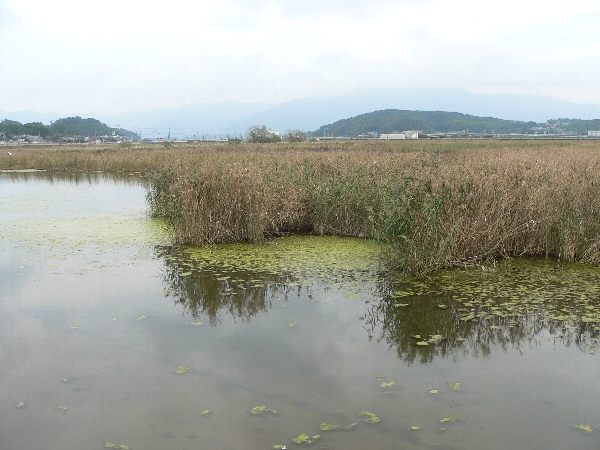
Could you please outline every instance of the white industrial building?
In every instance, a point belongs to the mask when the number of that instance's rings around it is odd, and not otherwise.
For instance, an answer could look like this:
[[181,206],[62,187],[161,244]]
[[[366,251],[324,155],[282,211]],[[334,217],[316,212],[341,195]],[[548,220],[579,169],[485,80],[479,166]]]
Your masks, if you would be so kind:
[[380,139],[387,140],[418,139],[420,131],[409,130],[401,133],[383,134],[380,135]]
[[600,137],[600,131],[588,131],[588,137]]

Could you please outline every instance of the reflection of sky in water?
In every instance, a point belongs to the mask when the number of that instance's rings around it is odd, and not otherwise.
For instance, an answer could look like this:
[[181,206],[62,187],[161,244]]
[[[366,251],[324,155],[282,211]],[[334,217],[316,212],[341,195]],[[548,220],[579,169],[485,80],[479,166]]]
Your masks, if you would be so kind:
[[[269,308],[244,321],[223,311],[215,327],[207,316],[190,317],[172,296],[164,296],[164,263],[133,242],[121,249],[103,245],[101,240],[57,256],[52,249],[19,244],[19,240],[0,238],[0,362],[0,423],[3,450],[84,448],[101,449],[107,441],[131,446],[132,450],[154,448],[270,449],[276,443],[293,448],[292,438],[302,433],[324,436],[312,446],[335,449],[394,448],[500,449],[597,448],[599,429],[590,434],[572,427],[576,423],[600,424],[596,399],[600,397],[598,356],[564,344],[546,331],[504,349],[494,346],[486,357],[455,352],[425,364],[403,362],[381,337],[381,324],[372,329],[361,318],[374,308],[372,287],[362,289],[359,299],[341,289],[294,287],[284,295],[282,289],[267,291]],[[102,179],[74,185],[55,180],[52,184],[30,178],[26,183],[6,182],[0,176],[0,203],[14,191],[50,200],[43,212],[33,208],[27,214],[54,216],[78,209],[65,198],[80,198],[86,214],[108,214],[128,209],[143,217],[143,189]],[[359,422],[351,431],[323,432],[317,427],[324,422],[342,425]],[[377,425],[366,425],[357,414],[362,410],[373,411],[383,420]],[[276,415],[254,416],[249,411],[260,404],[279,410]],[[21,209],[16,216],[1,209],[0,224],[27,218]],[[194,369],[183,376],[174,371],[179,364]],[[457,423],[440,424],[442,417],[462,417]],[[461,391],[453,391],[446,383],[462,381]],[[395,386],[380,388],[380,381],[396,382]],[[27,406],[21,410],[13,407],[22,400]],[[412,425],[422,427],[417,433],[409,430]],[[200,415],[206,408],[212,410],[209,416]],[[429,389],[440,389],[438,394],[428,394]]]

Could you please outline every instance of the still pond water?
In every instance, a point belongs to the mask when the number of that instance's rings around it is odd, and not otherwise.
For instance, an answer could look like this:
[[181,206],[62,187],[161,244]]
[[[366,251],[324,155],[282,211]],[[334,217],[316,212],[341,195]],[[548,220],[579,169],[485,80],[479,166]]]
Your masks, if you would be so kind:
[[132,176],[116,177],[98,173],[72,176],[41,173],[0,173],[0,449],[5,450],[45,450],[127,448],[132,450],[313,448],[333,449],[600,449],[600,337],[600,269],[545,260],[517,261],[492,267],[442,273],[422,279],[403,279],[390,274],[380,262],[377,245],[354,239],[294,235],[262,245],[227,245],[206,249],[172,248],[160,224],[146,217],[144,182]]

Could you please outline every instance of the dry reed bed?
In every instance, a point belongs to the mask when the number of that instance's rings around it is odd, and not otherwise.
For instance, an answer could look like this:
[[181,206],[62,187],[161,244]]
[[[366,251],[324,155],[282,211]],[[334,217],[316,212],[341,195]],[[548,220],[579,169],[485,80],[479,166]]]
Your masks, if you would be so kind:
[[[387,258],[393,266],[408,273],[421,274],[443,267],[453,267],[489,258],[538,255],[555,256],[569,261],[600,262],[600,148],[595,143],[549,142],[463,142],[378,143],[370,142],[350,146],[333,143],[324,144],[209,146],[168,149],[72,152],[61,155],[31,156],[22,163],[39,168],[142,171],[155,173],[148,197],[152,214],[172,219],[177,241],[182,244],[203,245],[217,242],[260,241],[267,236],[287,231],[306,231],[372,238],[387,243]],[[0,155],[0,167],[6,168],[6,156]]]

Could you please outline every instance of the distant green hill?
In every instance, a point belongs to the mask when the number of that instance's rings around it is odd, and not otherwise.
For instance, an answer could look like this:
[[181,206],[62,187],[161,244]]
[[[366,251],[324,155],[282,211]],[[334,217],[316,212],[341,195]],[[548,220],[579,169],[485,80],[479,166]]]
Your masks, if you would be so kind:
[[332,124],[323,126],[314,132],[314,136],[349,136],[353,137],[375,131],[380,134],[385,133],[401,132],[407,130],[417,130],[426,133],[464,131],[474,132],[523,133],[538,125],[534,122],[525,122],[504,120],[487,117],[479,117],[455,112],[433,111],[414,111],[389,109],[363,114],[352,118],[340,120]]
[[78,116],[74,117],[61,118],[55,121],[50,125],[50,134],[53,135],[60,134],[64,135],[65,130],[69,136],[77,135],[93,137],[96,136],[110,136],[114,130],[117,134],[131,138],[136,138],[136,133],[124,129],[110,128],[105,124],[96,119],[91,118],[83,119]]
[[371,112],[323,126],[313,132],[313,136],[345,136],[354,137],[373,132],[380,134],[398,132],[409,130],[417,130],[427,134],[466,131],[473,133],[492,133],[497,134],[518,133],[570,133],[586,135],[588,130],[600,130],[600,120],[561,119],[549,120],[545,123],[527,122],[506,120],[489,117],[481,117],[454,112],[434,111],[415,111],[388,109]]
[[46,139],[58,140],[63,137],[82,136],[92,137],[99,136],[111,136],[114,130],[116,134],[133,139],[137,138],[136,133],[127,130],[110,128],[105,124],[96,119],[91,118],[83,119],[78,116],[58,119],[49,125],[45,125],[39,122],[23,124],[17,121],[3,120],[0,124],[0,133],[4,133],[8,139],[18,135],[28,134],[33,135],[38,135]]

